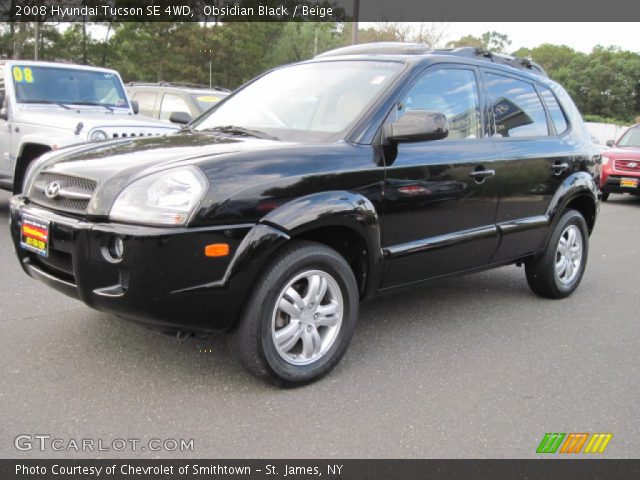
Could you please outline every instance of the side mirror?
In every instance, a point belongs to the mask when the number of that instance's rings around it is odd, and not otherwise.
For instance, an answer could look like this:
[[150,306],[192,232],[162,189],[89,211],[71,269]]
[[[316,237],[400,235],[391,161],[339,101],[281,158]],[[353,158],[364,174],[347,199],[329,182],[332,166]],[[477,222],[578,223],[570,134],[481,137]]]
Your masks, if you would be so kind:
[[387,139],[394,143],[407,142],[414,142],[436,140],[442,139],[448,137],[448,122],[446,117],[443,113],[423,110],[413,110],[405,113],[397,122],[390,125],[388,129]]
[[180,124],[188,124],[192,119],[191,115],[185,112],[172,112],[169,118],[170,122]]
[[607,139],[606,144],[608,147],[613,147],[615,142],[614,140],[608,140]]
[[138,114],[139,112],[139,104],[138,102],[134,100],[130,100],[130,103],[134,114]]

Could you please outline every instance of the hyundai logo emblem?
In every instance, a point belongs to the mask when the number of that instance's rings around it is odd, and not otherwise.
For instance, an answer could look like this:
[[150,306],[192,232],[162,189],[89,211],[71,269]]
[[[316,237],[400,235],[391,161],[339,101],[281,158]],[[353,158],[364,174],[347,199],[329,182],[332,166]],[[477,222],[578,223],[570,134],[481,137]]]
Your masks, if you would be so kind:
[[49,183],[46,188],[45,193],[48,198],[52,199],[56,198],[59,194],[61,187],[61,186],[58,182],[54,181],[54,182]]
[[628,162],[627,166],[631,168],[636,168],[638,164],[636,163],[638,162]]
[[499,104],[494,107],[495,112],[499,115],[502,115],[506,113],[509,109],[508,105],[503,104]]

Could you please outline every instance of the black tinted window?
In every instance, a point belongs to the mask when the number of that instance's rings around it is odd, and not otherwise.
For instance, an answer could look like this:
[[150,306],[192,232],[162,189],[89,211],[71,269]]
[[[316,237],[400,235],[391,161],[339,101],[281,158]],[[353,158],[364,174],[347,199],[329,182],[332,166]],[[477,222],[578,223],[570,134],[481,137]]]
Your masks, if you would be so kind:
[[544,136],[549,134],[545,112],[539,96],[532,84],[514,78],[488,73],[487,78],[487,88],[491,97],[497,135],[505,137],[521,137]]
[[402,101],[402,109],[399,113],[412,110],[423,110],[444,113],[448,119],[449,131],[448,139],[479,138],[481,136],[479,99],[475,75],[473,71],[461,69],[440,69],[429,71],[422,76]]
[[557,134],[561,134],[566,131],[568,126],[566,118],[556,98],[550,90],[544,87],[540,87],[541,94],[552,119],[555,129]]

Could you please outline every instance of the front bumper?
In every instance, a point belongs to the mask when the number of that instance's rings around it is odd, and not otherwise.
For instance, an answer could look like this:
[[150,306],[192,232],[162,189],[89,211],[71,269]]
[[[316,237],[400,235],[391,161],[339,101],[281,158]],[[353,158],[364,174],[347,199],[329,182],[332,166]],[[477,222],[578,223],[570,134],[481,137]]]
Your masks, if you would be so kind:
[[[205,228],[168,228],[92,222],[49,211],[16,196],[11,199],[11,235],[22,267],[26,273],[69,296],[77,298],[96,309],[117,314],[129,319],[158,327],[201,332],[228,330],[236,320],[250,284],[247,280],[248,271],[229,279],[228,270],[243,247],[242,241],[254,227],[248,224]],[[49,256],[45,258],[19,247],[23,214],[49,221]],[[124,254],[120,262],[115,262],[105,254],[105,245],[115,235],[123,240]],[[208,257],[204,255],[204,246],[213,243],[228,243],[231,253],[225,257]]]
[[[611,173],[601,179],[601,191],[609,193],[629,193],[637,195],[640,195],[640,176],[632,174],[625,174]],[[638,188],[629,187],[621,186],[621,180],[627,178],[631,179],[634,178],[638,180]]]

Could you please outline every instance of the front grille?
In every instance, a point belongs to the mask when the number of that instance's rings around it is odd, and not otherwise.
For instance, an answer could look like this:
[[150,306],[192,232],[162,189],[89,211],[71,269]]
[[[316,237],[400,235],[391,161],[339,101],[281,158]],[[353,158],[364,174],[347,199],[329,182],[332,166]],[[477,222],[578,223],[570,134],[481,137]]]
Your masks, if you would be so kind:
[[47,257],[43,257],[35,254],[30,254],[31,260],[47,273],[67,281],[74,282],[74,277],[72,255],[68,253],[56,250],[50,249]]
[[163,135],[160,133],[151,133],[137,132],[139,133],[133,132],[128,133],[126,132],[115,132],[111,133],[112,138],[124,138],[133,137],[158,136]]
[[[84,178],[47,172],[41,172],[36,179],[28,195],[31,201],[35,203],[50,207],[55,210],[59,210],[71,213],[82,214],[86,212],[91,197],[97,186],[97,182],[93,180]],[[46,192],[48,187],[54,183],[57,183],[59,187],[59,194],[53,198],[48,197]]]
[[614,165],[614,169],[621,171],[627,171],[635,173],[640,173],[640,160],[615,160]]

